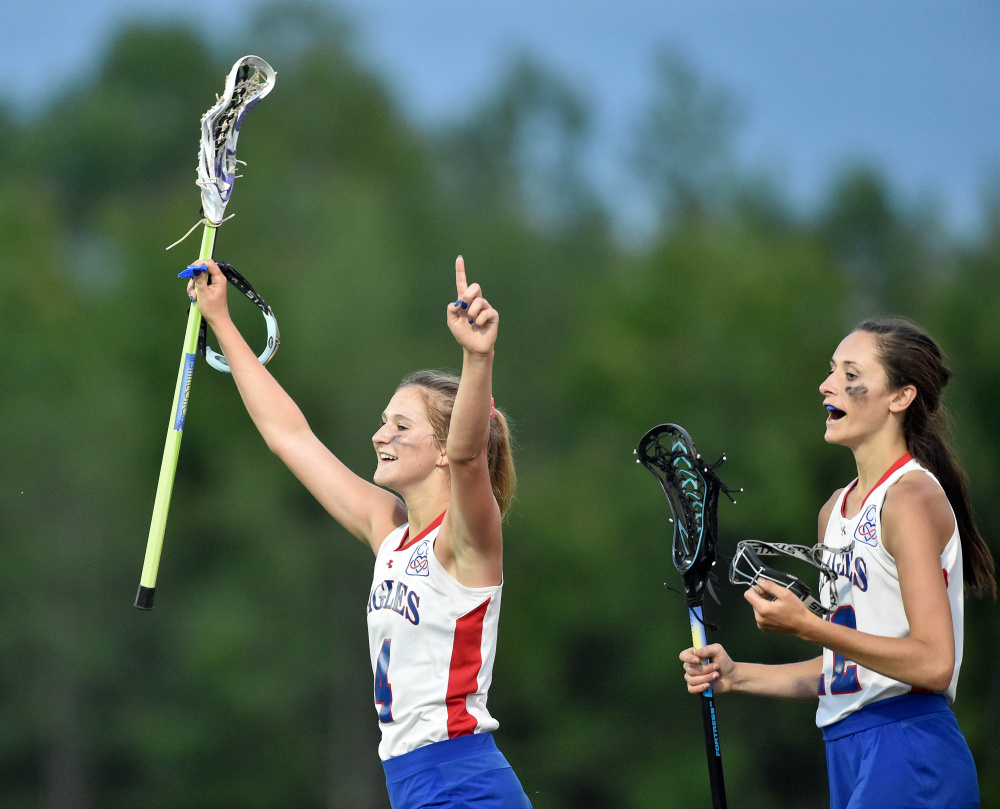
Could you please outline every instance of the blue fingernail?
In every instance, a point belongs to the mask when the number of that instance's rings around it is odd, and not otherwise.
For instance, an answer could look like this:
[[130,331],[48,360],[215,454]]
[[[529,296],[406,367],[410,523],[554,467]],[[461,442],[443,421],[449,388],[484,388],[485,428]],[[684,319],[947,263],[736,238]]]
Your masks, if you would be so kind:
[[453,305],[457,307],[458,307],[461,305],[462,301],[460,300],[456,300]]
[[465,300],[461,301],[461,307],[463,310],[468,308],[468,304],[464,301]]
[[468,322],[471,324],[474,322],[473,319],[469,318]]
[[189,300],[192,302],[194,302],[195,299],[194,296],[189,295]]
[[188,266],[185,270],[178,274],[178,277],[185,278],[197,277],[202,272],[207,272],[207,268],[205,264],[193,264]]

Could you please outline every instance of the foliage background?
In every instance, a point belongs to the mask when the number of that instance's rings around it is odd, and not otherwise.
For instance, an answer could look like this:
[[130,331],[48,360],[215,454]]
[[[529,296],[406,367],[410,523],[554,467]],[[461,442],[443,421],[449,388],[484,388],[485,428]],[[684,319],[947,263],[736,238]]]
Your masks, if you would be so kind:
[[[239,152],[249,162],[215,251],[249,276],[278,313],[284,343],[271,369],[303,408],[317,434],[362,475],[373,467],[368,433],[399,378],[416,367],[456,367],[460,358],[443,322],[458,252],[503,314],[494,393],[515,422],[520,489],[507,529],[505,608],[491,705],[502,724],[498,739],[537,808],[701,806],[708,801],[698,706],[684,691],[676,654],[690,639],[668,552],[666,506],[652,478],[632,463],[631,450],[648,427],[667,420],[684,424],[707,455],[729,454],[724,477],[746,493],[720,512],[724,548],[745,537],[810,543],[821,502],[853,475],[850,455],[824,445],[817,387],[841,335],[865,315],[905,313],[939,336],[957,373],[948,395],[981,526],[997,553],[998,432],[993,400],[1000,381],[1000,303],[993,282],[1000,267],[1000,195],[984,202],[985,229],[972,240],[948,233],[936,209],[904,207],[875,168],[846,171],[820,213],[806,216],[785,203],[779,186],[743,170],[731,151],[734,124],[726,99],[668,53],[634,145],[635,179],[659,205],[661,226],[642,243],[623,243],[581,169],[588,103],[528,58],[464,119],[441,129],[416,128],[400,111],[389,89],[356,61],[340,21],[310,6],[276,6],[262,12],[246,38],[280,70],[276,91],[251,114]],[[362,613],[372,561],[307,495],[259,440],[228,377],[197,367],[153,613],[133,609],[187,304],[177,273],[195,254],[195,241],[163,251],[198,218],[194,173],[197,123],[239,52],[211,47],[185,26],[135,24],[120,31],[93,78],[70,85],[48,108],[28,120],[0,101],[0,323],[7,385],[0,403],[0,728],[0,798],[4,807],[385,807]],[[732,805],[787,807],[826,803],[825,764],[812,706],[727,697],[718,708]],[[978,763],[984,806],[1000,806],[1000,756],[990,730],[1000,719],[995,605],[970,601],[958,717]],[[794,639],[760,635],[738,591],[728,586],[711,616],[733,656],[778,663],[816,653]],[[233,305],[253,344],[260,318]]]

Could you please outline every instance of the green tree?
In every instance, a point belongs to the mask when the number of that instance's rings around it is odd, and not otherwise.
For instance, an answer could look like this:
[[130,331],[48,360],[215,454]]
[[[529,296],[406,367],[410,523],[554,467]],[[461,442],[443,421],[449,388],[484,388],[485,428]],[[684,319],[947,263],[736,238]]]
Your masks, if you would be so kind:
[[[266,56],[279,71],[276,90],[252,112],[239,140],[246,163],[215,251],[248,276],[276,310],[284,342],[271,367],[324,441],[361,475],[373,467],[369,435],[400,377],[417,367],[456,367],[460,357],[443,323],[458,252],[502,313],[494,396],[515,424],[520,490],[507,526],[505,607],[491,705],[501,722],[500,742],[537,808],[682,806],[708,799],[697,701],[685,693],[675,655],[688,641],[687,621],[669,556],[666,503],[630,452],[646,429],[665,420],[683,423],[707,455],[729,454],[723,477],[746,491],[719,511],[724,551],[744,537],[811,542],[821,502],[853,475],[849,454],[823,444],[818,385],[841,335],[865,315],[885,311],[913,315],[942,340],[956,373],[950,400],[984,530],[993,543],[999,518],[992,494],[1000,439],[991,401],[1000,375],[995,357],[1000,220],[993,209],[982,240],[958,245],[927,211],[906,209],[876,170],[851,171],[831,189],[829,204],[814,219],[792,209],[775,188],[747,175],[734,158],[734,102],[678,63],[667,63],[636,145],[662,219],[646,244],[620,244],[584,168],[590,113],[586,99],[531,57],[518,62],[467,119],[425,131],[406,119],[388,86],[359,61],[350,24],[311,5],[270,6],[225,52],[182,26],[131,25],[119,32],[94,70],[30,119],[0,102],[0,326],[8,384],[0,403],[0,607],[0,803],[17,807],[386,807],[363,619],[372,559],[312,499],[262,444],[227,376],[197,366],[152,615],[133,608],[188,301],[176,273],[194,257],[194,241],[163,251],[200,217],[194,177],[198,122],[235,58],[248,51]],[[809,706],[730,698],[718,703],[730,792],[776,807],[820,804],[827,796],[822,746]],[[980,765],[984,806],[1000,806],[990,722],[999,716],[994,605],[977,602],[968,609],[966,659],[956,711]],[[739,591],[720,582],[721,605],[708,605],[721,639],[738,656],[776,662],[816,653],[796,640],[759,634]],[[254,344],[264,334],[255,308],[233,296],[233,313]]]

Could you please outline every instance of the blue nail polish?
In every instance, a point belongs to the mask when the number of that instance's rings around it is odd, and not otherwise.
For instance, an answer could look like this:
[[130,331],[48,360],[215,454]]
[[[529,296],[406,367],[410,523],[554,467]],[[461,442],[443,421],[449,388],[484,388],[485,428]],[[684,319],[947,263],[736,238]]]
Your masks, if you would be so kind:
[[460,300],[456,300],[453,305],[457,307],[458,307],[461,305],[462,301]]
[[468,304],[464,301],[465,300],[461,301],[461,307],[463,310],[468,308]]
[[196,301],[195,300],[194,296],[189,295],[189,300],[192,302]]
[[469,318],[468,322],[471,324],[473,324],[473,319]]

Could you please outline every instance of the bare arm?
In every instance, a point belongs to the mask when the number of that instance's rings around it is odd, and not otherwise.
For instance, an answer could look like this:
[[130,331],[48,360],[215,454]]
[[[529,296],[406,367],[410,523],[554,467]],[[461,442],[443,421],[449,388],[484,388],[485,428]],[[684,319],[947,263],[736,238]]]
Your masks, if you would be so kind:
[[765,631],[788,632],[832,650],[850,660],[894,679],[934,691],[946,690],[954,671],[954,638],[951,612],[940,564],[940,555],[954,528],[954,520],[943,492],[926,474],[912,473],[899,480],[887,493],[882,512],[883,542],[896,561],[903,603],[910,629],[909,637],[890,638],[866,633],[824,620],[810,612],[795,596],[773,583],[761,581],[764,597],[749,589],[744,595],[754,608],[758,626]]
[[[734,662],[719,643],[699,649],[688,648],[679,655],[684,667],[688,690],[692,693],[701,693],[710,686],[718,693],[736,691],[762,696],[811,701],[818,699],[818,687],[822,669],[822,656],[796,663],[776,665]],[[837,491],[820,510],[818,521],[819,536],[822,540],[831,513],[840,491]],[[751,587],[747,592],[755,594]]]
[[213,261],[205,261],[211,283],[203,272],[188,289],[192,294],[196,294],[200,310],[218,339],[248,413],[269,447],[339,523],[353,535],[375,549],[381,540],[406,518],[402,504],[395,496],[354,474],[325,447],[313,433],[300,409],[257,358],[230,319],[226,301],[226,279]]
[[490,424],[493,357],[498,325],[498,314],[485,299],[478,284],[467,285],[463,258],[456,259],[457,302],[449,305],[447,315],[449,328],[464,351],[461,379],[452,413],[446,449],[451,479],[450,504],[439,538],[439,557],[460,582],[468,586],[488,586],[502,582],[502,548],[501,513],[493,493],[489,472],[487,452]]
[[679,655],[683,664],[688,691],[695,694],[701,693],[711,686],[715,693],[739,692],[763,696],[806,701],[818,700],[818,686],[822,665],[822,656],[796,663],[775,665],[733,662],[721,644],[712,644],[700,649],[688,648]]

